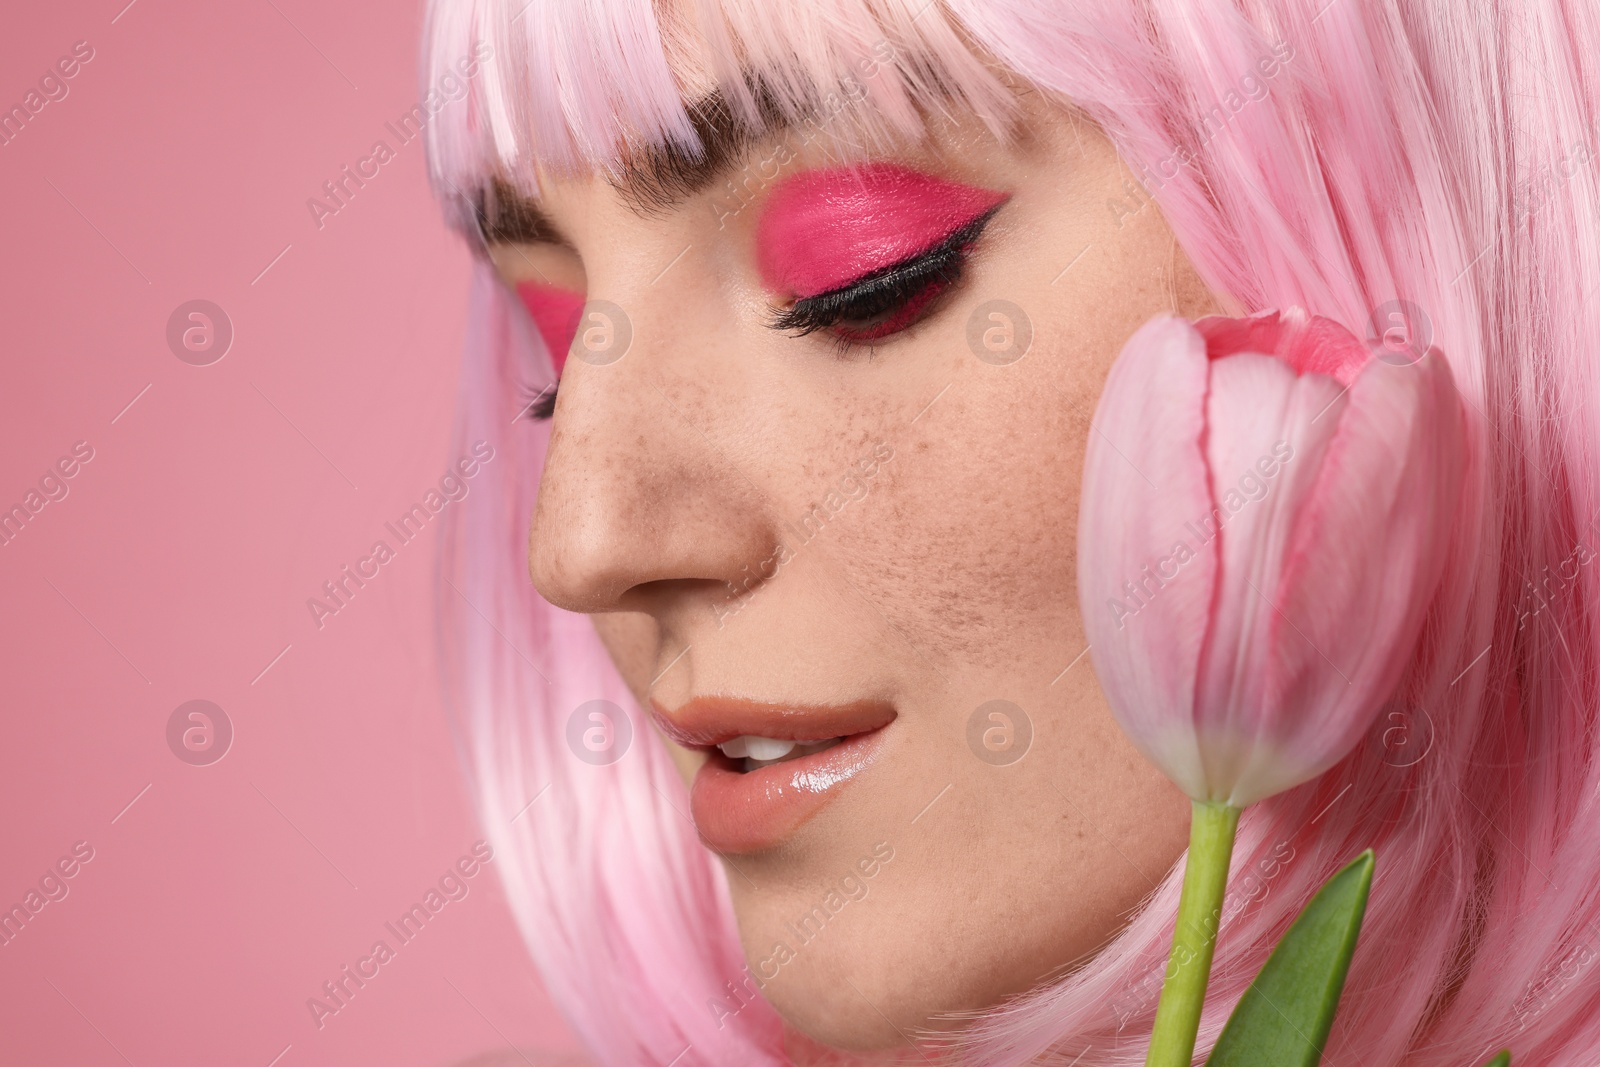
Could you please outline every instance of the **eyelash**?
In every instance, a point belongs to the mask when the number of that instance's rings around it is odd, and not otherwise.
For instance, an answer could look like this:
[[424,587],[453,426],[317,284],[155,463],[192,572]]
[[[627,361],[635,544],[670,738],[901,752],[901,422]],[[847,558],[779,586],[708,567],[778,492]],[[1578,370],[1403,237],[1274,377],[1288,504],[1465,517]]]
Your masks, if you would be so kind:
[[[861,344],[873,342],[900,332],[925,318],[938,298],[959,282],[972,248],[1000,204],[960,228],[932,248],[899,263],[874,271],[842,288],[797,300],[787,308],[775,309],[769,325],[772,329],[798,331],[794,336],[803,336],[823,330],[834,330],[835,344],[841,354]],[[839,330],[840,324],[852,320],[873,319],[885,315],[889,317],[861,329]]]
[[521,382],[519,386],[522,404],[514,421],[525,417],[534,421],[544,421],[552,418],[557,394],[557,383],[553,382],[546,385],[536,391],[531,383]]
[[[996,206],[958,229],[937,245],[906,260],[868,274],[845,287],[797,300],[787,308],[774,308],[769,327],[783,331],[797,331],[796,337],[834,328],[836,347],[841,353],[905,330],[926,316],[939,297],[958,284],[975,243],[1001,205]],[[531,384],[523,385],[520,415],[538,422],[552,417],[559,383],[552,383],[535,391]],[[893,312],[888,319],[864,330],[841,333],[836,328],[846,320],[871,318]]]

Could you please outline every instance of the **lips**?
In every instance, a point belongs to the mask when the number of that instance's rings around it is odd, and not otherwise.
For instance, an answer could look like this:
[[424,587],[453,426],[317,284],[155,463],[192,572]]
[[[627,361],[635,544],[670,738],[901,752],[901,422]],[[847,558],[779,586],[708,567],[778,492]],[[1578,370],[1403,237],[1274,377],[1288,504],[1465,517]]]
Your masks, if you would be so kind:
[[[834,799],[875,760],[883,738],[883,728],[897,716],[893,707],[884,701],[861,701],[837,705],[803,705],[757,702],[728,697],[697,697],[670,713],[656,704],[650,709],[661,730],[673,741],[708,753],[690,788],[690,811],[702,841],[714,851],[734,854],[760,851],[779,844]],[[796,743],[786,752],[784,742]]]

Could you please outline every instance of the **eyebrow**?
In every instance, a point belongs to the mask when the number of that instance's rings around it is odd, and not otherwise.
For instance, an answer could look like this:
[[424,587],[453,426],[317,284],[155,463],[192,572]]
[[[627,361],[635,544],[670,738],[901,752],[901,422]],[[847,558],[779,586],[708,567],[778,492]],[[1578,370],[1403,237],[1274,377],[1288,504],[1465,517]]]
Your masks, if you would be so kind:
[[[623,160],[621,172],[607,176],[607,180],[641,215],[661,214],[710,186],[717,177],[758,143],[795,126],[795,121],[776,106],[772,96],[758,84],[753,91],[759,118],[755,123],[733,112],[721,90],[713,90],[685,109],[700,143],[699,151],[674,140],[639,147]],[[476,207],[477,224],[484,243],[552,243],[570,247],[572,243],[537,202],[501,178],[494,178],[480,191]]]

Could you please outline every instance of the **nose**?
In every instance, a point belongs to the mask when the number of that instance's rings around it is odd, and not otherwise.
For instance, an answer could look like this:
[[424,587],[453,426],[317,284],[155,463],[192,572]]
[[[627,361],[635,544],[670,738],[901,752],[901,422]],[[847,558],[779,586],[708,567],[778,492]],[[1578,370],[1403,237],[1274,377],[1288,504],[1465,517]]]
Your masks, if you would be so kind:
[[566,363],[530,532],[529,569],[535,588],[552,604],[577,613],[659,609],[661,593],[673,590],[710,600],[725,595],[725,586],[774,553],[779,539],[769,503],[724,443],[741,402],[738,374],[719,374],[718,344],[731,331],[715,328],[715,311],[687,306],[686,293],[716,289],[680,282],[657,293],[638,293],[619,303],[633,332],[629,349],[616,362],[594,363],[572,357]]

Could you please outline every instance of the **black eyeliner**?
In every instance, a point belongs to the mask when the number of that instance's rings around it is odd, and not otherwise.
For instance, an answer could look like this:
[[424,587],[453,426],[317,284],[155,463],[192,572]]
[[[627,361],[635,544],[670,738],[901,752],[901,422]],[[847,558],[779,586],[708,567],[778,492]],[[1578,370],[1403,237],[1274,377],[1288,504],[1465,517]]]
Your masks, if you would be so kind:
[[874,271],[841,288],[799,299],[787,308],[776,309],[769,326],[774,329],[799,331],[794,336],[803,336],[831,326],[848,317],[868,317],[890,311],[911,299],[931,284],[950,285],[958,281],[970,248],[1004,201],[962,226],[934,246],[889,266]]

